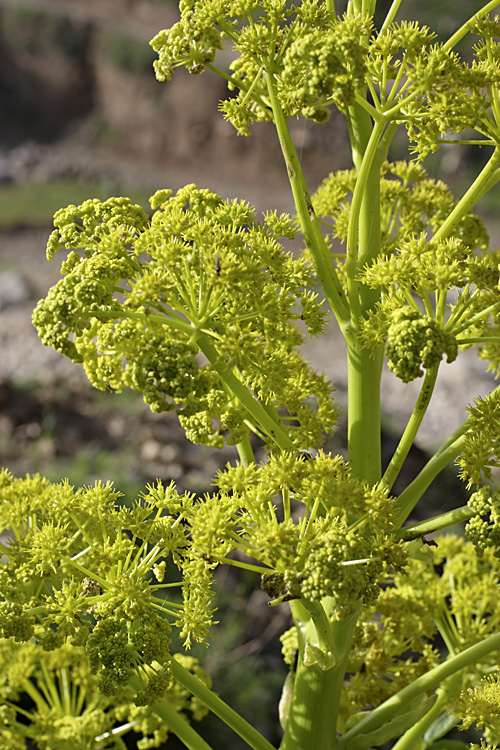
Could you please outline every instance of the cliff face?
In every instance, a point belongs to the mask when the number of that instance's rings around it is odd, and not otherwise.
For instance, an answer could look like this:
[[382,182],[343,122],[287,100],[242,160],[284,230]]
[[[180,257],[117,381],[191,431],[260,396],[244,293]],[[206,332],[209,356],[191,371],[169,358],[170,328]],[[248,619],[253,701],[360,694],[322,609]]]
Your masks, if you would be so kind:
[[[180,69],[168,83],[157,83],[152,68],[154,54],[147,42],[158,30],[174,24],[178,16],[175,5],[145,0],[0,0],[0,110],[1,114],[0,149],[4,151],[28,140],[35,143],[56,144],[74,133],[105,160],[109,158],[119,160],[135,158],[141,166],[139,180],[150,171],[166,167],[180,170],[187,168],[194,176],[199,169],[231,181],[237,163],[238,177],[249,183],[262,183],[288,190],[282,159],[274,129],[263,124],[257,127],[258,138],[239,137],[218,111],[218,101],[227,95],[224,81],[209,73],[193,76]],[[341,154],[345,152],[345,135],[333,118],[332,123],[319,127],[311,123],[290,123],[297,131],[297,143],[314,182],[321,178],[325,155],[337,154],[335,167],[343,167]]]

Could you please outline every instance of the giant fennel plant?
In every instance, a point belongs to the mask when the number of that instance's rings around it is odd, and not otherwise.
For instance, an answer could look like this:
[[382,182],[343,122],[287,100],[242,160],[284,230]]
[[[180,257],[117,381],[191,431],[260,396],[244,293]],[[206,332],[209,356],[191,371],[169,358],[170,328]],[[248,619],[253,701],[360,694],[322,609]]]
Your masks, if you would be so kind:
[[[199,497],[153,481],[133,503],[124,503],[111,483],[79,488],[33,476],[17,479],[6,470],[0,475],[2,550],[0,601],[0,747],[18,750],[31,741],[41,750],[123,748],[127,731],[142,733],[138,748],[160,747],[171,732],[190,750],[211,750],[195,721],[212,711],[254,750],[271,750],[271,743],[212,691],[209,677],[187,650],[194,643],[208,643],[217,618],[213,602],[218,566],[234,566],[259,576],[271,607],[289,609],[291,626],[281,637],[289,672],[280,704],[281,750],[455,749],[480,747],[449,736],[453,730],[476,728],[481,748],[495,749],[500,741],[500,497],[491,471],[500,465],[500,389],[474,401],[465,420],[396,498],[392,489],[426,413],[439,371],[473,345],[490,370],[500,371],[500,256],[473,208],[500,178],[500,22],[496,1],[485,4],[446,41],[415,21],[399,21],[401,0],[394,0],[384,19],[371,0],[296,0],[180,0],[180,21],[154,38],[156,77],[167,81],[182,66],[192,73],[223,76],[231,93],[219,108],[240,134],[258,138],[258,123],[269,120],[276,129],[296,208],[293,217],[270,210],[261,217],[245,201],[229,201],[194,185],[155,193],[150,212],[122,198],[92,200],[57,211],[48,245],[48,259],[63,251],[62,278],[36,307],[33,319],[42,341],[83,366],[96,389],[137,389],[155,413],[175,409],[189,439],[201,445],[235,445],[239,459],[216,474],[213,491]],[[325,123],[335,107],[346,117],[353,169],[329,174],[311,196],[287,122],[296,116]],[[300,346],[307,337],[323,336],[329,325],[338,327],[346,341],[348,372],[348,458],[325,451],[324,439],[335,430],[338,412],[331,383],[302,357]],[[380,379],[384,362],[404,382],[421,379],[420,394],[392,458],[381,468]],[[487,162],[460,198],[426,172],[425,158],[449,142],[481,147]],[[434,479],[454,461],[471,496],[466,506],[414,523],[408,518]],[[391,161],[391,144],[398,131],[407,132],[409,160]],[[230,67],[216,64],[218,50],[232,51]],[[171,634],[175,630],[186,651],[171,654]],[[465,536],[442,533],[456,523],[465,524]],[[267,458],[256,463],[253,450],[259,438]],[[284,248],[291,237],[302,250],[292,254]]]

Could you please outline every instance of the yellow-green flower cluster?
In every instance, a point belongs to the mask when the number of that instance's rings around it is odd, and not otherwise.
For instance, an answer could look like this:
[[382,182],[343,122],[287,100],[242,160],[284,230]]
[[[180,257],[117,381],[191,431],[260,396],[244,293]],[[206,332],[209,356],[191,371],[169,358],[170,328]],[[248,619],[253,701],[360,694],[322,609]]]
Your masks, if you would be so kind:
[[435,321],[424,316],[410,307],[406,306],[395,311],[388,330],[386,348],[389,369],[404,382],[409,382],[423,374],[422,368],[427,369],[434,367],[439,364],[445,354],[448,362],[453,362],[458,354],[458,348],[455,337],[441,328]]
[[486,745],[482,741],[481,748],[497,748],[497,741],[500,736],[500,686],[498,674],[494,674],[481,680],[477,686],[469,688],[463,692],[455,702],[453,707],[456,714],[462,721],[461,729],[468,729],[474,725],[479,729],[484,730],[484,737],[490,744]]
[[[375,606],[366,608],[357,626],[349,664],[350,677],[343,698],[342,714],[349,727],[356,719],[355,715],[381,704],[392,695],[440,663],[442,657],[436,647],[437,635],[442,639],[448,652],[453,655],[497,632],[500,625],[500,612],[497,595],[500,578],[500,562],[491,547],[485,550],[482,559],[478,559],[470,542],[458,537],[450,535],[438,538],[432,547],[428,547],[420,540],[410,543],[421,546],[415,555],[411,552],[408,566],[403,573],[395,573],[392,586],[384,587]],[[453,712],[468,725],[480,721],[485,727],[496,722],[498,710],[491,704],[487,711],[485,691],[498,696],[496,677],[468,691],[469,686],[476,683],[478,676],[491,674],[498,662],[498,653],[492,653],[463,671],[455,684],[455,694],[450,692],[450,702],[464,689],[462,697]],[[485,735],[487,739],[498,736],[493,733]]]
[[[104,695],[98,688],[98,678],[93,674],[86,650],[69,642],[47,653],[35,642],[16,644],[4,639],[0,644],[0,695],[2,699],[2,722],[0,728],[0,746],[17,750],[26,750],[29,740],[42,750],[67,750],[69,744],[77,750],[89,750],[97,745],[103,749],[126,750],[125,736],[130,730],[136,734],[138,750],[145,750],[162,747],[168,738],[169,726],[148,707],[135,705],[133,691],[126,688],[121,690],[119,695]],[[167,687],[166,694],[180,712],[199,721],[206,713],[206,708],[175,681]],[[210,685],[210,680],[192,657],[176,654],[174,658],[206,685]],[[25,703],[18,709],[16,703],[27,693],[32,698],[29,708]]]
[[173,27],[157,34],[150,44],[159,56],[154,65],[158,80],[169,80],[176,67],[183,66],[191,73],[201,73],[207,67],[213,68],[216,52],[229,45],[240,54],[230,63],[230,75],[219,72],[228,82],[229,90],[237,90],[237,96],[221,103],[221,109],[240,134],[249,135],[251,123],[271,119],[266,78],[271,75],[276,84],[286,116],[299,115],[321,122],[329,119],[331,106],[335,105],[344,110],[354,102],[356,92],[366,79],[368,42],[371,30],[371,21],[357,14],[340,19],[331,17],[325,5],[315,0],[291,6],[283,0],[266,0],[262,2],[214,2],[210,0],[200,0],[194,3],[181,3],[181,19]]
[[[169,653],[171,623],[177,617],[179,605],[166,608],[160,593],[173,585],[167,582],[152,585],[150,570],[154,564],[168,558],[175,549],[178,556],[186,539],[167,533],[160,538],[153,521],[162,513],[153,493],[135,503],[132,508],[118,507],[120,494],[109,485],[100,484],[77,491],[66,482],[53,485],[37,476],[16,480],[5,470],[0,476],[0,527],[14,536],[9,545],[2,545],[3,560],[0,570],[2,589],[0,604],[0,630],[2,637],[28,643],[34,636],[42,648],[49,651],[60,648],[67,641],[85,646],[92,672],[99,675],[99,688],[106,694],[114,695],[127,686],[133,675],[139,674],[145,683],[137,698],[139,704],[158,702],[170,684]],[[186,503],[190,496],[179,499],[174,487],[157,489],[156,496]]]
[[306,460],[300,456],[271,456],[268,463],[262,466],[234,467],[218,474],[217,483],[227,507],[229,492],[237,525],[209,524],[201,554],[205,559],[220,560],[230,547],[260,562],[265,573],[263,587],[275,598],[287,591],[288,597],[320,602],[326,595],[333,600],[332,617],[340,620],[348,615],[354,603],[373,601],[379,593],[377,583],[391,570],[404,568],[406,557],[404,550],[390,540],[392,501],[387,494],[355,479],[342,459],[319,452],[314,459]]
[[[62,266],[63,277],[37,306],[32,318],[42,340],[82,365],[95,388],[119,390],[125,386],[140,391],[154,412],[176,409],[191,441],[221,446],[225,435],[230,443],[239,443],[257,423],[224,381],[223,372],[237,373],[241,384],[270,407],[286,409],[292,424],[289,429],[291,441],[302,447],[317,446],[334,426],[336,415],[329,382],[306,363],[296,349],[303,339],[297,323],[304,323],[311,336],[321,333],[325,322],[321,303],[310,289],[314,280],[310,265],[303,259],[295,259],[278,243],[279,236],[294,237],[296,229],[289,216],[268,212],[259,223],[252,208],[243,202],[226,201],[210,191],[190,184],[173,196],[170,190],[158,191],[151,201],[155,210],[151,219],[138,207],[120,199],[87,202],[58,211],[49,244],[50,256],[59,248],[72,249]],[[198,354],[203,353],[210,361],[202,367]]]
[[[176,67],[184,66],[189,72],[197,74],[208,68],[222,76],[237,95],[221,103],[221,109],[240,134],[249,135],[252,123],[271,119],[268,83],[276,87],[285,116],[302,116],[321,122],[328,120],[332,106],[345,112],[367,84],[370,88],[371,104],[379,119],[404,124],[419,160],[436,150],[449,134],[476,130],[480,138],[493,145],[498,140],[499,124],[496,120],[496,90],[500,81],[497,21],[484,18],[470,25],[470,33],[481,37],[473,51],[473,59],[465,61],[450,47],[436,41],[438,35],[416,22],[394,22],[376,31],[371,16],[353,12],[339,18],[327,3],[316,0],[293,4],[280,0],[199,0],[180,3],[181,18],[174,26],[159,33],[150,43],[159,56],[154,65],[159,80],[169,80]],[[229,46],[236,58],[230,63],[230,73],[215,66],[216,52]]]
[[471,495],[468,501],[468,506],[478,514],[470,519],[466,525],[465,530],[465,534],[474,546],[478,557],[482,558],[486,549],[491,548],[496,556],[500,558],[500,496],[497,490],[493,492],[489,486],[483,486]]
[[458,462],[461,470],[460,475],[462,479],[468,483],[468,488],[476,485],[479,489],[484,483],[492,480],[492,469],[500,467],[500,457],[498,453],[498,438],[500,426],[500,393],[496,390],[483,398],[479,397],[474,401],[474,405],[469,407],[469,428],[464,436],[464,444]]

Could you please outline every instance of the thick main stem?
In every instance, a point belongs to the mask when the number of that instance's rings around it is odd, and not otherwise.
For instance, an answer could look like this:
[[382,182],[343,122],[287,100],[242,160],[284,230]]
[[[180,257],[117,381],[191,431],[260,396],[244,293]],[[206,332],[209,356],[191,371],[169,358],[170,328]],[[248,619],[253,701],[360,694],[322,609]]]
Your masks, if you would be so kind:
[[[335,750],[337,743],[337,719],[349,651],[358,615],[358,611],[343,620],[330,625],[330,636],[334,645],[334,666],[328,669],[322,669],[318,664],[306,666],[305,662],[308,624],[300,622],[300,610],[296,619],[299,641],[299,651],[291,705],[283,739],[279,750]],[[329,610],[329,602],[326,598],[323,603],[327,614]]]
[[380,382],[382,362],[382,352],[374,356],[358,343],[348,347],[348,458],[353,473],[357,478],[366,480],[373,485],[379,481],[381,472],[380,413]]
[[[350,218],[349,237],[356,246],[348,247],[349,265],[348,269],[351,311],[354,330],[358,329],[359,319],[364,313],[375,305],[378,299],[378,292],[365,287],[357,281],[357,272],[380,253],[380,175],[382,154],[377,151],[384,129],[373,123],[371,117],[363,108],[355,104],[350,111],[350,133],[353,158],[360,182],[356,186]],[[383,353],[382,347],[375,355],[362,346],[357,335],[348,344],[348,457],[354,476],[374,484],[380,480],[381,470],[380,413],[380,382]]]
[[335,685],[335,674],[333,669],[324,671],[318,665],[304,666],[303,653],[299,651],[299,659],[294,680],[293,696],[288,719],[280,750],[332,750],[334,738],[336,733],[336,718],[331,706],[331,695]]

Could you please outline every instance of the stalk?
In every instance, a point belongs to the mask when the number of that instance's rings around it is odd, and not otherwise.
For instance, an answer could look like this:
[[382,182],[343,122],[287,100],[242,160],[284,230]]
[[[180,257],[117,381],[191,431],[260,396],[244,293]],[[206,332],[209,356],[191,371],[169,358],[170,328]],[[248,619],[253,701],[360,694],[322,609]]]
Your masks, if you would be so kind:
[[338,747],[342,750],[346,750],[351,740],[355,737],[375,730],[399,713],[413,700],[421,696],[464,668],[479,661],[484,657],[494,651],[500,649],[500,632],[495,634],[468,648],[459,654],[450,658],[417,679],[384,702],[342,736],[338,743]]
[[295,204],[305,242],[312,255],[317,275],[330,305],[345,336],[349,334],[350,313],[348,304],[339,278],[336,272],[314,210],[299,160],[272,78],[272,73],[267,73],[267,81],[270,101],[273,112],[274,121],[285,162]]
[[174,659],[171,659],[171,666],[173,677],[187,690],[199,700],[247,743],[252,750],[276,750],[261,734],[203,683]]
[[401,4],[402,0],[393,0],[392,4],[382,25],[380,30],[379,35],[381,35],[386,32],[391,23],[393,23],[398,11]]
[[253,450],[248,437],[247,437],[236,445],[239,457],[241,463],[245,468],[252,464],[256,462]]
[[405,521],[426,490],[439,473],[444,469],[460,454],[464,440],[465,429],[459,436],[444,449],[432,457],[417,476],[405,489],[398,497],[395,506],[399,512],[397,519],[395,523],[396,527],[402,526]]
[[[217,351],[206,334],[199,333],[196,340],[201,350],[221,377],[226,386],[238,399],[247,411],[252,422],[257,423],[263,432],[272,439],[277,446],[283,450],[294,450],[294,444],[282,424],[277,414],[271,414],[269,409],[260,403],[250,391],[219,358]],[[245,456],[250,460],[249,446],[245,446]]]
[[426,750],[428,743],[424,741],[423,737],[428,728],[437,720],[445,708],[450,699],[446,689],[441,689],[436,701],[429,711],[412,727],[406,731],[404,735],[394,744],[393,750]]
[[[304,662],[307,639],[308,623],[302,620],[301,608],[297,608],[297,603],[292,603],[299,635],[299,651],[294,683],[292,701],[280,750],[335,750],[337,741],[337,717],[344,680],[348,655],[357,620],[358,610],[348,618],[330,625],[330,639],[334,645],[334,666],[329,669],[322,669],[318,664],[306,666]],[[328,599],[323,603],[328,614]]]
[[[358,181],[355,188],[349,223],[349,239],[347,271],[351,310],[355,316],[353,323],[355,329],[360,317],[377,302],[380,293],[360,285],[356,278],[359,269],[380,253],[380,170],[383,155],[379,147],[385,128],[380,124],[373,125],[370,115],[356,103],[350,110],[350,133],[353,158],[358,174]],[[383,348],[374,354],[361,346],[359,339],[356,335],[348,344],[348,457],[354,476],[374,484],[380,480],[381,470],[380,411],[380,381],[383,358]]]
[[347,347],[348,363],[348,459],[354,476],[360,479],[365,479],[371,484],[375,484],[380,480],[381,472],[380,413],[380,381],[383,359],[383,350],[374,356],[357,342]]
[[299,659],[295,675],[292,701],[280,750],[332,750],[334,738],[336,733],[336,716],[332,710],[330,697],[335,685],[335,674],[333,669],[324,671],[318,665],[304,666],[303,650],[299,649]]
[[390,490],[393,485],[412,446],[426,412],[431,399],[437,377],[439,365],[426,371],[424,381],[417,401],[405,430],[380,483],[381,486]]
[[163,700],[162,702],[154,706],[152,710],[157,714],[168,727],[171,732],[176,735],[183,744],[189,750],[213,750],[211,746],[194,730],[188,722],[175,708],[169,701]]
[[433,240],[442,240],[449,236],[456,224],[464,217],[499,178],[500,156],[500,148],[497,147],[486,164],[472,184],[434,235]]
[[473,19],[480,19],[498,7],[498,0],[491,0],[486,4],[453,34],[443,46],[444,50],[450,50],[465,36],[470,32],[470,24]]
[[399,528],[394,534],[394,538],[409,541],[443,529],[447,528],[456,524],[467,522],[477,513],[468,506],[461,507],[424,521],[408,526]]

